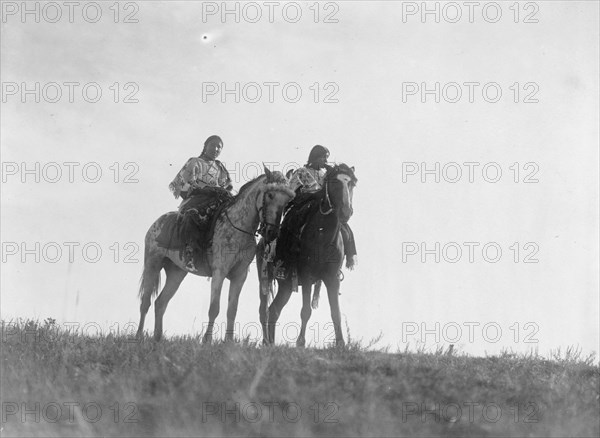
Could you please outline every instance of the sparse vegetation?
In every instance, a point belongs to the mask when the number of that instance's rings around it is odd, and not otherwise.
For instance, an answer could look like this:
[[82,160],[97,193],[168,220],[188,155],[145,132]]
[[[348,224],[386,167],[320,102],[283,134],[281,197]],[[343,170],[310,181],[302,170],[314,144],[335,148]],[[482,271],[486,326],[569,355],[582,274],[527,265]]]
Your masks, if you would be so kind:
[[447,350],[430,353],[372,351],[351,339],[344,349],[301,349],[286,347],[262,347],[248,341],[202,345],[200,337],[173,337],[157,344],[148,338],[141,342],[118,336],[85,337],[58,327],[52,319],[43,322],[29,321],[12,322],[2,335],[2,436],[419,436],[541,436],[599,436],[600,372],[592,357],[582,358],[578,351],[556,352],[551,360],[534,355],[506,354],[488,357],[471,357]]

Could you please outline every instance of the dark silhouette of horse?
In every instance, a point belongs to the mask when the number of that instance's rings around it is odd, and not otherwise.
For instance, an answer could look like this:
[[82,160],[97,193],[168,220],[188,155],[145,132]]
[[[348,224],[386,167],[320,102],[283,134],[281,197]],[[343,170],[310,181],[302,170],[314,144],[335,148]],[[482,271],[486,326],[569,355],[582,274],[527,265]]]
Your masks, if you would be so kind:
[[256,250],[255,234],[261,222],[264,227],[264,235],[268,242],[277,237],[284,207],[295,195],[289,187],[287,179],[279,172],[271,172],[265,168],[265,175],[260,176],[244,185],[237,196],[227,203],[221,211],[216,214],[211,246],[203,249],[203,256],[208,262],[208,271],[191,270],[186,264],[182,254],[186,243],[176,238],[177,243],[167,248],[160,244],[160,235],[179,213],[173,212],[165,214],[155,221],[146,234],[145,243],[144,268],[140,284],[139,295],[141,299],[140,318],[137,336],[142,338],[145,317],[149,309],[152,297],[157,295],[160,284],[160,272],[163,268],[166,273],[166,284],[155,302],[155,322],[154,337],[156,341],[161,339],[163,328],[163,317],[168,303],[175,293],[188,272],[203,276],[212,276],[209,321],[203,342],[210,342],[212,338],[214,323],[219,312],[221,290],[225,278],[230,279],[229,298],[227,318],[226,340],[232,340],[239,295],[248,273],[248,267],[254,257]]
[[[322,280],[326,286],[337,345],[345,345],[341,328],[341,318],[339,304],[340,279],[338,275],[344,259],[344,249],[341,228],[353,215],[352,200],[353,190],[357,181],[353,168],[342,163],[329,169],[326,175],[323,188],[312,196],[311,207],[300,240],[300,249],[296,264],[299,283],[302,287],[303,304],[301,312],[302,327],[296,344],[302,348],[305,344],[305,334],[307,324],[312,312],[311,305],[312,285]],[[285,280],[278,279],[278,291],[267,311],[269,294],[274,277],[274,268],[272,263],[266,261],[265,255],[267,243],[261,239],[257,248],[257,264],[260,286],[260,301],[259,314],[263,332],[263,343],[270,344],[275,342],[275,326],[283,307],[287,304],[292,292],[292,279],[290,274]]]

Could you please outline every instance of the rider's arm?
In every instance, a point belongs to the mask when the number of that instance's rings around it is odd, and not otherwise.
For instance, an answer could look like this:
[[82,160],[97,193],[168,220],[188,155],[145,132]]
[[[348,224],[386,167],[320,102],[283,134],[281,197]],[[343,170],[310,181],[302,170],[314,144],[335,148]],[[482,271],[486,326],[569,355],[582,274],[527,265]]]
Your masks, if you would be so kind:
[[199,187],[199,179],[202,175],[202,170],[196,157],[191,157],[186,163],[169,186],[176,199],[180,196],[185,198],[187,193],[194,188]]
[[222,162],[216,160],[220,169],[220,174],[218,180],[218,182],[219,186],[224,188],[228,191],[231,191],[233,188],[232,182],[230,176],[230,175],[225,166]]
[[291,189],[295,192],[299,187],[303,187],[304,186],[302,174],[304,168],[299,168],[293,173],[290,179],[289,185]]
[[301,167],[293,173],[290,183],[290,188],[295,191],[298,187],[302,187],[302,192],[309,191],[313,191],[319,188],[318,183],[309,171],[305,167]]

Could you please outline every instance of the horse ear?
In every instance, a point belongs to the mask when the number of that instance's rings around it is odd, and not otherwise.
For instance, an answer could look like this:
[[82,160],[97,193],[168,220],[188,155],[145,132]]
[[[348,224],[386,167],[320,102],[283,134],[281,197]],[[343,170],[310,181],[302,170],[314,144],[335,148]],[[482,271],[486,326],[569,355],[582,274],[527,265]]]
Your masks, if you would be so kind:
[[272,175],[271,171],[268,169],[264,163],[263,161],[263,166],[265,174],[266,175],[268,179],[270,179]]
[[350,171],[355,172],[355,167],[353,166],[349,168],[352,170]]

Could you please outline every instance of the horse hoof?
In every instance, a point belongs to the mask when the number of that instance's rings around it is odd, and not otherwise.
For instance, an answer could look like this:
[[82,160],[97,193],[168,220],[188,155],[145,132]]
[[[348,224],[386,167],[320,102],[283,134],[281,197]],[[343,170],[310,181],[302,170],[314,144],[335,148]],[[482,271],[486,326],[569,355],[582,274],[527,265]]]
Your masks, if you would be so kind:
[[340,339],[336,341],[336,347],[340,347],[341,348],[345,347],[345,345],[346,345],[344,340],[342,339]]
[[299,348],[304,348],[305,346],[305,339],[298,339],[296,343],[296,346]]
[[202,343],[205,344],[210,344],[212,341],[212,336],[206,336],[206,334],[203,338]]

